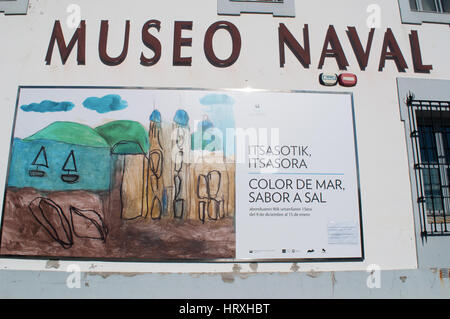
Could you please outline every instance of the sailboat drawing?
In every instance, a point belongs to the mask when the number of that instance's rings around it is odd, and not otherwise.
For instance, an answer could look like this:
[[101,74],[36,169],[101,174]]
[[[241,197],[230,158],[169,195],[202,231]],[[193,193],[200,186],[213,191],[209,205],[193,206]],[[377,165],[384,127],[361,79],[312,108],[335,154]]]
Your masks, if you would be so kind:
[[42,146],[33,161],[31,165],[37,166],[36,167],[36,169],[32,169],[28,172],[30,177],[44,177],[46,176],[46,172],[40,169],[44,168],[42,167],[48,168],[48,163],[45,148],[46,147]]
[[62,181],[63,181],[70,184],[78,182],[79,178],[79,175],[75,174],[72,173],[77,171],[76,163],[74,153],[73,149],[68,156],[62,169],[66,172],[66,174],[62,174],[61,177]]

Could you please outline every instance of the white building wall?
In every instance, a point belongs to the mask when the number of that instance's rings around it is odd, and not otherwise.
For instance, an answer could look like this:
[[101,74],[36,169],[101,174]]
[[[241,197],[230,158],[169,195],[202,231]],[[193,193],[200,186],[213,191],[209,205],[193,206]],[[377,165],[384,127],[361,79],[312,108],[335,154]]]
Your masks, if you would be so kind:
[[[299,263],[300,271],[323,271],[366,270],[368,265],[377,264],[383,269],[415,269],[417,262],[410,182],[403,124],[400,119],[396,79],[400,77],[450,79],[450,65],[447,58],[450,46],[448,25],[402,25],[397,1],[366,0],[324,1],[296,1],[296,18],[284,18],[253,14],[237,16],[217,16],[217,1],[209,0],[180,1],[170,0],[160,2],[135,0],[119,2],[78,0],[82,18],[87,24],[86,65],[78,66],[75,49],[64,66],[55,47],[51,66],[45,65],[44,61],[55,19],[62,21],[66,42],[70,40],[74,30],[64,25],[69,15],[65,9],[75,1],[31,0],[27,16],[0,16],[0,39],[2,43],[0,54],[0,100],[2,111],[0,130],[0,182],[5,180],[18,85],[85,86],[184,87],[218,89],[227,88],[248,88],[276,90],[350,91],[354,94],[361,186],[362,212],[365,260],[361,262],[341,263]],[[206,29],[213,23],[222,20],[230,21],[238,27],[242,38],[242,49],[238,61],[229,68],[216,68],[207,61],[203,49],[203,40]],[[319,84],[318,77],[321,72],[340,73],[335,60],[327,57],[323,70],[317,69],[328,25],[334,25],[350,65],[347,71],[358,75],[358,85],[353,88],[332,87],[327,89]],[[78,262],[82,270],[138,272],[230,272],[234,264],[220,264],[104,263]],[[361,71],[346,34],[347,26],[356,26],[364,48],[368,35],[367,20],[370,14],[366,10],[371,3],[380,5],[381,27],[376,29],[367,71]],[[279,66],[278,23],[284,23],[299,42],[303,44],[303,25],[309,24],[312,65],[309,69],[304,69],[287,47],[285,68]],[[125,20],[131,20],[130,45],[127,59],[121,65],[113,67],[104,65],[98,57],[98,39],[101,20],[109,20],[108,52],[112,56],[119,55],[122,48]],[[153,53],[141,43],[142,24],[151,19],[161,20],[161,30],[157,35],[162,44],[162,58],[154,67],[144,67],[138,63],[142,51],[149,56]],[[399,73],[393,61],[388,60],[383,72],[377,71],[386,28],[391,28],[405,57],[408,67],[406,73]],[[192,37],[192,48],[182,47],[182,56],[192,56],[192,67],[172,66],[173,34],[174,21],[193,21],[193,31],[183,31],[183,37]],[[411,29],[418,30],[424,63],[434,65],[430,74],[416,74],[413,69],[408,34]],[[45,269],[46,261],[2,259],[0,265],[8,269]],[[218,57],[226,57],[232,49],[228,34],[220,29],[215,39]],[[265,263],[259,265],[258,272],[289,272],[293,265],[289,263]],[[251,271],[250,265],[242,264],[242,272]],[[61,262],[61,270],[72,262]],[[0,193],[4,193],[4,183],[0,184]]]

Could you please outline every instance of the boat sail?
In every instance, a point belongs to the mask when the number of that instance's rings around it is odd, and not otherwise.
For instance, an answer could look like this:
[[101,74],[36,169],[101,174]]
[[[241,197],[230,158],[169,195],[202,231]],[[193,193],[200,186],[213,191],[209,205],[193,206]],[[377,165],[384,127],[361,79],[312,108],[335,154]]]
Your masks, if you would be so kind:
[[49,168],[45,149],[45,148],[46,147],[42,146],[33,161],[31,165],[37,166],[36,167],[36,169],[30,169],[28,173],[30,177],[44,177],[46,176],[46,172],[40,169],[44,168]]
[[70,153],[68,156],[62,169],[66,172],[66,174],[62,174],[61,177],[62,181],[63,181],[70,184],[78,182],[79,178],[79,175],[71,173],[73,172],[77,172],[76,162],[75,159],[74,152],[72,149]]

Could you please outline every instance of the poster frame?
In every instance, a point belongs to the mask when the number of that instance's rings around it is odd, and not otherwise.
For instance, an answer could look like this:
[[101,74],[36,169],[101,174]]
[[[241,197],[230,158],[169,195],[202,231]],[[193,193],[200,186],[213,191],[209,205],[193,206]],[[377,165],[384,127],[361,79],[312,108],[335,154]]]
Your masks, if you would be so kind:
[[[44,256],[0,254],[0,259],[37,260],[81,261],[99,262],[138,263],[187,263],[189,264],[202,263],[212,264],[217,263],[313,263],[336,262],[363,262],[365,257],[363,227],[360,174],[356,125],[354,101],[353,92],[337,91],[297,90],[253,89],[246,88],[242,89],[234,88],[223,88],[219,89],[207,88],[181,87],[157,87],[135,86],[56,86],[48,85],[44,86],[26,85],[19,85],[18,88],[15,108],[11,135],[6,176],[4,187],[2,214],[0,222],[0,246],[2,241],[6,194],[9,178],[13,143],[21,90],[24,89],[108,89],[113,90],[117,89],[138,90],[172,90],[195,91],[233,92],[284,93],[332,94],[347,95],[350,97],[354,139],[353,139],[355,154],[355,164],[357,183],[357,192],[360,239],[360,243],[361,257],[355,257],[308,258],[273,258],[268,259],[248,258],[189,259],[159,259],[104,257],[94,257]],[[234,225],[236,222],[236,217],[237,213],[234,214]]]

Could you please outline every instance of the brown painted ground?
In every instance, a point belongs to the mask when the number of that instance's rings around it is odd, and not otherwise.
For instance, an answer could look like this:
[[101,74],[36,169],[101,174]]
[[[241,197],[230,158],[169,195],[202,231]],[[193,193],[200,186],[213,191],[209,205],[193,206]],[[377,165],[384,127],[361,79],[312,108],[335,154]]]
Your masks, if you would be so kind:
[[[125,221],[120,219],[120,204],[117,196],[112,195],[83,191],[55,192],[43,193],[30,188],[22,189],[8,188],[5,199],[0,251],[0,255],[12,255],[101,259],[152,260],[199,259],[235,258],[235,237],[233,219],[228,218],[217,221],[209,221],[204,224],[195,220],[180,220],[166,219],[156,221],[140,219]],[[65,249],[51,238],[41,225],[35,220],[28,207],[29,203],[37,197],[44,197],[49,198],[60,205],[66,216],[70,220],[69,205],[75,206],[79,209],[92,209],[102,214],[109,232],[105,242],[95,239],[78,238],[74,234],[73,239],[74,244],[71,248]]]

